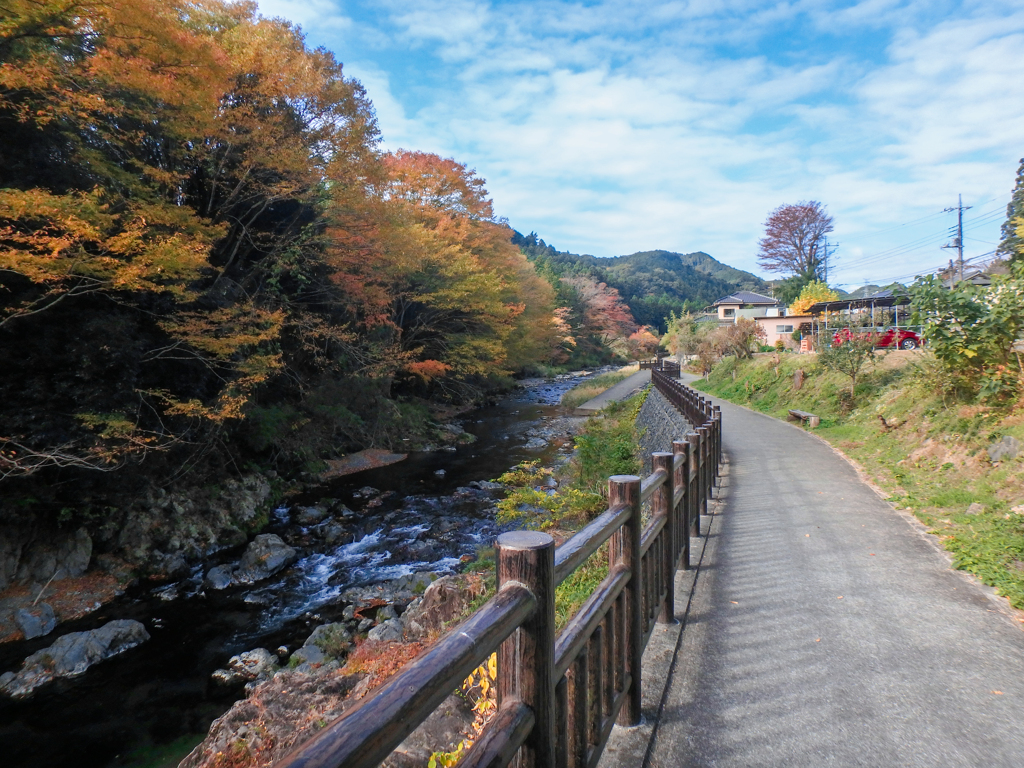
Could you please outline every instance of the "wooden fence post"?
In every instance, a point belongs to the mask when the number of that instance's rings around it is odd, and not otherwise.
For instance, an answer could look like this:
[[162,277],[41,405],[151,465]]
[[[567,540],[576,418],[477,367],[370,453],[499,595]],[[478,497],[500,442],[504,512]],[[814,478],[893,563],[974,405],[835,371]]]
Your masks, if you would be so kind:
[[533,709],[535,723],[520,752],[522,768],[543,768],[554,765],[556,757],[554,675],[555,607],[554,560],[555,545],[551,535],[534,531],[514,531],[499,535],[496,545],[498,591],[507,581],[522,583],[537,599],[537,610],[499,647],[497,691],[499,706],[508,701],[520,700]]
[[711,462],[710,439],[710,428],[704,424],[697,429],[700,440],[701,463],[700,480],[700,488],[698,492],[702,514],[707,515],[707,500],[711,490]]
[[[664,543],[662,550],[663,573],[665,581],[665,597],[662,603],[658,618],[658,623],[669,624],[675,623],[674,607],[675,601],[674,585],[677,556],[676,527],[677,523],[674,505],[675,475],[673,464],[674,454],[670,452],[654,452],[652,456],[652,471],[664,470],[667,474],[665,483],[654,494],[652,507],[654,516],[665,516],[665,526],[661,535]],[[656,595],[662,590],[658,589]]]
[[722,416],[721,407],[716,405],[713,410],[716,426],[716,446],[717,450],[716,461],[716,476],[720,476],[720,468],[722,460]]
[[689,456],[689,470],[692,475],[696,469],[696,477],[692,482],[688,476],[687,480],[687,498],[689,505],[689,515],[692,528],[692,535],[700,537],[700,498],[699,485],[700,437],[697,432],[689,432],[686,437],[690,447]]
[[682,460],[678,469],[674,488],[682,490],[683,496],[674,514],[678,514],[677,523],[677,534],[680,540],[675,553],[678,563],[678,558],[681,552],[683,559],[683,570],[690,570],[690,537],[691,533],[690,514],[689,479],[690,465],[690,444],[684,440],[674,440],[672,444],[674,454],[682,454]]
[[609,478],[609,503],[611,508],[623,503],[631,509],[629,518],[612,538],[610,550],[611,566],[622,565],[630,570],[630,579],[623,592],[625,608],[625,634],[623,648],[626,672],[631,676],[630,690],[624,701],[617,720],[620,725],[629,726],[639,725],[641,718],[641,662],[643,649],[642,582],[640,548],[641,526],[640,493],[641,479],[633,475],[620,475]]

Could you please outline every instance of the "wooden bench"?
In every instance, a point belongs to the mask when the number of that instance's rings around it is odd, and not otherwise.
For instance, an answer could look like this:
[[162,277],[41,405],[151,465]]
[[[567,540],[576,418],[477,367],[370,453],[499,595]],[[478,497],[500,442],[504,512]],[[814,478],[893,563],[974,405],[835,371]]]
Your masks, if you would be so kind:
[[820,418],[813,414],[798,410],[792,409],[788,411],[790,419],[803,421],[809,428],[817,427],[820,423]]

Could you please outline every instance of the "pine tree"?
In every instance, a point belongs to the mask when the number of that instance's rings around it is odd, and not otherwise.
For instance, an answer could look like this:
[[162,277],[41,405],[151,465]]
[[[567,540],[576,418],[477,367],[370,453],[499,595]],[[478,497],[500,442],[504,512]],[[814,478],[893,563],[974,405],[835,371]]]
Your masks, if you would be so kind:
[[996,250],[997,255],[1007,258],[1012,262],[1024,261],[1024,238],[1021,231],[1024,226],[1024,158],[1022,158],[1017,173],[1015,186],[1010,202],[1007,207],[1007,218],[1001,229],[1001,240]]

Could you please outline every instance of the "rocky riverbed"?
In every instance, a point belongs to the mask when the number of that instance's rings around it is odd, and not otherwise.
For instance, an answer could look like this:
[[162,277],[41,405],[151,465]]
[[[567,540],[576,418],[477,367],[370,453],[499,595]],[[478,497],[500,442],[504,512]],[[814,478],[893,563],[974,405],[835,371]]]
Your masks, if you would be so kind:
[[[5,765],[134,766],[153,756],[146,749],[182,755],[201,739],[212,720],[279,668],[318,670],[340,662],[358,637],[372,643],[389,643],[430,633],[414,610],[433,583],[456,571],[499,533],[492,510],[501,490],[488,481],[519,461],[531,458],[554,462],[571,451],[573,433],[583,421],[560,413],[554,404],[580,377],[534,382],[498,405],[468,413],[450,425],[452,434],[472,435],[429,452],[412,452],[404,462],[336,479],[277,509],[255,539],[243,533],[246,510],[221,502],[213,520],[195,529],[210,542],[203,552],[184,549],[189,518],[201,516],[201,503],[185,504],[188,493],[169,493],[153,502],[167,518],[162,525],[137,525],[109,534],[150,548],[153,577],[163,567],[164,583],[128,586],[122,596],[35,639],[0,645],[0,685],[15,686],[0,698],[0,742],[5,743]],[[84,670],[69,662],[72,674],[51,676],[26,691],[11,681],[31,678],[34,661],[57,643],[77,646],[77,657],[91,660]],[[57,580],[47,588],[39,577],[52,565],[44,562],[32,575],[37,583],[21,586],[20,608],[37,607],[59,592]],[[81,652],[113,629],[133,627],[139,623],[138,645],[121,648],[113,637],[105,653]],[[213,528],[224,523],[231,530],[228,542],[216,541]],[[66,548],[81,555],[86,543],[70,537]],[[262,489],[252,481],[242,489],[255,498]],[[31,619],[50,624],[45,608]],[[175,504],[183,508],[183,522],[174,517]],[[91,571],[76,578],[95,576],[96,557]]]

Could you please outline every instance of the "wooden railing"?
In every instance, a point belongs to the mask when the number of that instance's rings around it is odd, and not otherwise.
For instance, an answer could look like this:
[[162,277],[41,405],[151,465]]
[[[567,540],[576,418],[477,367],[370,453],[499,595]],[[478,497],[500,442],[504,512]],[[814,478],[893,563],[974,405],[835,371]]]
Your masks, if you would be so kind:
[[[721,459],[721,411],[663,371],[653,370],[653,383],[696,429],[673,443],[671,452],[652,453],[653,473],[644,479],[630,475],[609,478],[609,508],[558,548],[545,532],[519,531],[502,534],[497,541],[497,593],[492,599],[420,657],[409,663],[372,695],[350,709],[277,764],[279,768],[375,768],[478,666],[498,651],[497,713],[459,764],[466,767],[505,766],[518,756],[520,766],[590,768],[597,764],[614,724],[637,725],[641,721],[641,655],[657,623],[674,621],[674,576],[677,568],[690,568],[690,536],[700,534],[700,514],[706,512]],[[555,630],[555,588],[608,541],[608,575],[556,638]],[[651,517],[642,528],[641,506],[650,501]]]
[[656,370],[661,371],[674,378],[678,378],[681,371],[681,367],[679,363],[660,356],[653,360],[639,360],[639,370]]

